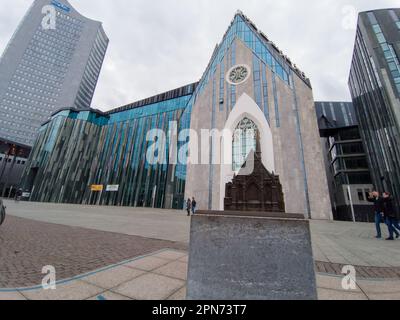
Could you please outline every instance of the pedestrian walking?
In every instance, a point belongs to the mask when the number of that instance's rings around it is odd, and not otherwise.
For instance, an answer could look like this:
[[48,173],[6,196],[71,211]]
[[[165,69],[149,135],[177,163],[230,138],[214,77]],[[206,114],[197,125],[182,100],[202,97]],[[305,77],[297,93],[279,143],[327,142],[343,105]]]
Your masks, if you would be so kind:
[[386,192],[383,194],[384,204],[384,209],[385,223],[387,224],[389,232],[389,238],[385,239],[387,240],[394,240],[394,234],[396,234],[396,238],[400,238],[400,232],[399,234],[400,228],[399,224],[393,204],[393,200],[390,193]]
[[195,214],[196,212],[197,207],[197,203],[194,197],[193,196],[191,204],[192,206],[192,213]]
[[187,216],[190,216],[192,207],[192,203],[190,198],[189,198],[186,203]]
[[374,191],[369,194],[368,201],[374,204],[375,219],[375,223],[377,234],[376,238],[378,239],[382,238],[381,225],[383,221],[384,215],[384,201],[383,197],[381,197],[379,192],[375,191]]

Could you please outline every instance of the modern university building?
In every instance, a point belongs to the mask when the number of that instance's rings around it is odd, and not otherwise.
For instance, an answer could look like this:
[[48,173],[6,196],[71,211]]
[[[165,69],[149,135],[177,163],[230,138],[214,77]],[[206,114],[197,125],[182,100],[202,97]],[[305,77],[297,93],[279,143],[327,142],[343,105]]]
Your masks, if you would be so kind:
[[397,209],[400,209],[400,62],[400,8],[392,8],[359,13],[355,45],[349,80],[349,86],[360,127],[360,131],[365,144],[374,187],[380,191],[388,191],[394,195]]
[[[23,177],[22,184],[25,190],[31,192],[31,201],[42,201],[127,206],[141,206],[163,208],[183,208],[184,199],[195,196],[200,209],[223,210],[225,186],[234,176],[256,144],[256,138],[260,138],[263,164],[269,171],[279,175],[285,198],[286,212],[303,214],[314,219],[330,219],[332,214],[311,84],[309,80],[242,12],[237,12],[222,41],[216,48],[204,74],[199,82],[134,103],[105,113],[90,109],[82,111],[71,108],[58,111],[41,128]],[[146,155],[158,139],[148,142],[148,131],[155,128],[162,129],[166,134],[165,148],[154,151],[153,157],[167,159],[162,163],[152,163]],[[226,143],[233,160],[230,164],[216,160],[226,149]],[[239,135],[234,134],[223,140],[218,134],[225,129],[228,133],[242,128]],[[179,159],[183,156],[184,161],[174,161],[174,146],[178,146]],[[200,147],[206,142],[212,146],[208,151]],[[205,130],[215,130],[212,134],[204,135]],[[201,149],[200,156],[194,156],[197,149]]]

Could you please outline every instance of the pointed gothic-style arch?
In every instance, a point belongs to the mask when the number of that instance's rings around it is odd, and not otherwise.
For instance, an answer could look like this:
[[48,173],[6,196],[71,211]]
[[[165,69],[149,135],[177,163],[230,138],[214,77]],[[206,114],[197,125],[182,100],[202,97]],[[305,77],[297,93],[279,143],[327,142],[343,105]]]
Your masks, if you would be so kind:
[[[247,119],[254,123],[256,128],[259,133],[263,164],[269,172],[275,172],[273,140],[271,129],[266,119],[264,114],[256,103],[251,97],[244,93],[238,100],[227,120],[224,129],[234,133],[236,129],[244,119]],[[235,171],[232,164],[221,164],[220,199],[220,210],[224,210],[224,204],[225,188],[227,183],[232,181]],[[226,156],[228,154],[232,155],[233,145],[231,140],[230,143],[225,143],[221,148]]]

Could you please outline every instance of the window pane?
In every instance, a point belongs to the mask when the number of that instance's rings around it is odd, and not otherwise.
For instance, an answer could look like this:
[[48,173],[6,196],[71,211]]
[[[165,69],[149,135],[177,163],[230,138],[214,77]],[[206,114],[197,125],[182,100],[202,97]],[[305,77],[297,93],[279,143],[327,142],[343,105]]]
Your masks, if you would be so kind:
[[359,201],[363,201],[365,200],[364,197],[364,193],[362,189],[359,189],[357,190],[358,196]]
[[381,43],[386,43],[386,40],[383,34],[382,33],[378,33],[380,34],[377,34],[378,42]]

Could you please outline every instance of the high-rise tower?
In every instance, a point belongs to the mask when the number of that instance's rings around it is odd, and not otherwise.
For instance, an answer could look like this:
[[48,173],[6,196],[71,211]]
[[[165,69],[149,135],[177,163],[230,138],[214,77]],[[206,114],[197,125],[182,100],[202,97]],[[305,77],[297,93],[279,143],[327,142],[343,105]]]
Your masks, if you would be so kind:
[[66,0],[35,0],[29,9],[6,48],[0,60],[0,139],[28,146],[33,145],[38,128],[52,113],[61,108],[72,107],[79,109],[89,108],[95,89],[109,41],[100,22],[91,20],[81,15]]

